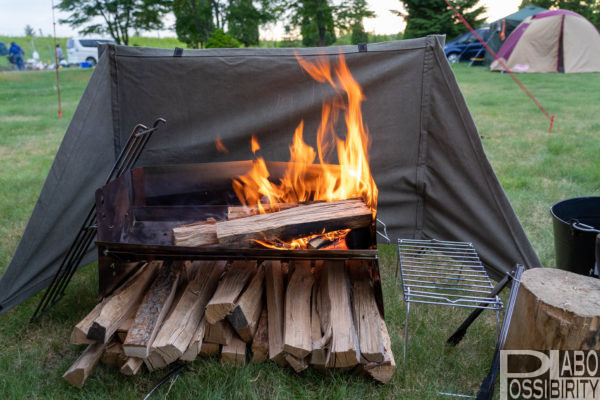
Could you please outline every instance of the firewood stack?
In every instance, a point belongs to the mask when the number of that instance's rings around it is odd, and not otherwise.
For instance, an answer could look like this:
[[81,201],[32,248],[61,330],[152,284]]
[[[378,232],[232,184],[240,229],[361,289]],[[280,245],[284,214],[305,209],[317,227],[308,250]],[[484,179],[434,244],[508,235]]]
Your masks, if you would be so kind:
[[221,363],[242,365],[249,361],[258,363],[270,360],[299,372],[311,366],[321,370],[336,368],[364,373],[383,383],[390,381],[395,369],[389,334],[376,303],[368,262],[359,261],[265,261],[259,264],[255,261],[165,261],[152,261],[143,265],[110,296],[106,298],[74,327],[70,342],[75,345],[88,344],[87,348],[63,376],[72,386],[81,387],[99,361],[119,369],[125,375],[136,375],[144,364],[149,371],[164,368],[177,360],[192,361],[199,356],[220,356]]

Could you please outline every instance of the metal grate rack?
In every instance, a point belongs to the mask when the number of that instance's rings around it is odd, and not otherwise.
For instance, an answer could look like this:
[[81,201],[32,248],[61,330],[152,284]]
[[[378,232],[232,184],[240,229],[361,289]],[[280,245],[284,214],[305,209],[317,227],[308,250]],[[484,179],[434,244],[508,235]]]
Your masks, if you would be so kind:
[[404,298],[406,302],[445,305],[450,306],[502,310],[502,302],[498,295],[491,296],[491,292],[494,287],[486,271],[483,266],[475,249],[471,243],[431,240],[398,239],[400,273],[402,282]]

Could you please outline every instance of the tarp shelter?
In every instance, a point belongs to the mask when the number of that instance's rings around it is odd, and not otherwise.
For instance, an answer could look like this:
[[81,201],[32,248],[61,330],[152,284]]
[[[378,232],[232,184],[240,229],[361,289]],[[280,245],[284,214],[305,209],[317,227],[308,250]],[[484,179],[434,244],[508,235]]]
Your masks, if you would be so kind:
[[[364,91],[363,115],[372,139],[370,151],[371,166],[379,191],[378,214],[394,238],[431,238],[472,242],[480,252],[483,263],[497,277],[520,263],[539,268],[540,263],[486,157],[477,130],[443,51],[443,36],[430,36],[425,38],[368,45],[366,49],[353,46],[322,48],[277,49],[257,48],[186,50],[180,56],[172,50],[106,45],[64,137],[32,215],[12,260],[0,282],[0,306],[6,311],[50,284],[51,280],[93,201],[95,190],[100,187],[134,126],[139,123],[151,124],[158,115],[167,119],[167,125],[153,135],[137,165],[151,165],[244,160],[252,159],[249,139],[253,133],[260,141],[262,154],[266,160],[287,161],[293,132],[300,121],[304,120],[304,140],[314,147],[323,99],[335,99],[336,94],[329,85],[314,81],[298,64],[295,53],[309,60],[325,56],[334,63],[340,53],[345,56],[349,69]],[[230,152],[225,154],[216,151],[215,140],[219,136]],[[89,263],[96,258],[95,250],[91,248],[83,263]]]
[[[533,5],[529,5],[520,9],[517,12],[504,17],[490,24],[490,32],[487,41],[487,43],[493,51],[497,53],[505,41],[516,27],[527,18],[542,12],[547,11],[547,9]],[[494,61],[494,57],[490,53],[486,51],[484,65],[489,65]]]
[[[517,27],[503,45],[497,54],[507,67],[515,72],[545,73],[550,72],[579,73],[600,71],[600,34],[594,25],[584,17],[574,12],[565,10],[552,10],[537,14],[527,19]],[[503,70],[502,65],[496,61],[491,64],[490,69],[498,71]]]

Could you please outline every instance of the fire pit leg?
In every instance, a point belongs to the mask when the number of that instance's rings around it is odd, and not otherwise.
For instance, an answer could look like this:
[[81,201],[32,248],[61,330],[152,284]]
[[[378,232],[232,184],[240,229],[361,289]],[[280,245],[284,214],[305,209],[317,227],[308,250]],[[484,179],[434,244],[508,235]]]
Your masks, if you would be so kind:
[[405,372],[406,368],[406,360],[408,348],[408,334],[409,318],[410,306],[410,302],[406,302],[406,315],[405,322],[404,343],[403,364],[403,369]]

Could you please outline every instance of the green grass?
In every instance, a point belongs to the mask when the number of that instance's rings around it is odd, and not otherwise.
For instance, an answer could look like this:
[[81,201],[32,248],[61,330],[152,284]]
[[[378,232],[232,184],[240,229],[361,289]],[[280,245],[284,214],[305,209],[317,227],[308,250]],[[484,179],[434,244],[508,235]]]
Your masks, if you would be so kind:
[[[583,195],[598,195],[600,190],[600,146],[597,138],[600,128],[597,106],[600,102],[600,74],[518,76],[556,118],[553,134],[548,135],[548,122],[537,108],[507,75],[488,72],[481,68],[457,65],[454,70],[481,134],[487,154],[533,245],[546,266],[554,266],[550,205],[561,199]],[[438,391],[473,394],[488,370],[494,346],[495,320],[493,314],[487,313],[474,324],[458,348],[449,348],[443,343],[468,312],[418,304],[411,311],[407,373],[402,372],[402,347],[405,312],[400,285],[395,282],[395,248],[381,245],[381,266],[386,317],[399,369],[392,382],[385,386],[345,373],[322,374],[312,371],[298,375],[269,363],[238,368],[223,367],[213,359],[199,359],[170,386],[163,387],[156,398],[331,398],[335,399],[366,398],[439,399]],[[37,323],[29,325],[28,319],[40,299],[38,295],[0,317],[0,398],[19,399],[42,398],[140,399],[164,375],[164,371],[127,378],[103,366],[98,366],[82,390],[71,388],[60,377],[84,348],[68,345],[69,330],[94,306],[97,280],[93,264],[77,274],[60,303]],[[64,121],[57,118],[54,71],[0,73],[0,269],[2,274],[14,252],[65,130],[90,75],[88,70],[65,70],[62,77]]]

